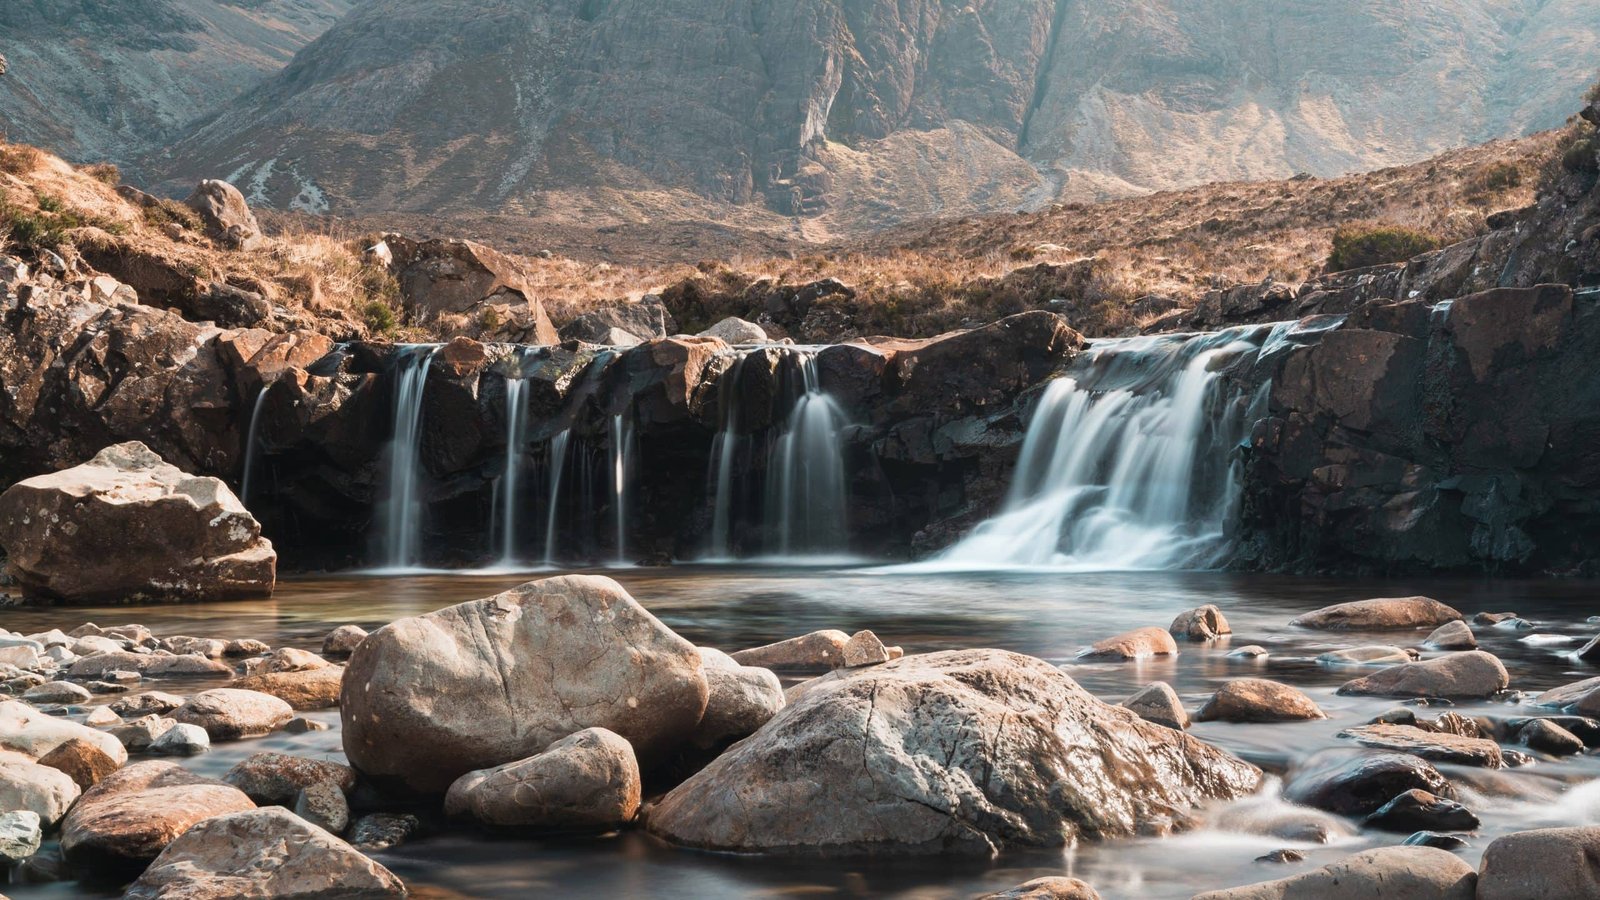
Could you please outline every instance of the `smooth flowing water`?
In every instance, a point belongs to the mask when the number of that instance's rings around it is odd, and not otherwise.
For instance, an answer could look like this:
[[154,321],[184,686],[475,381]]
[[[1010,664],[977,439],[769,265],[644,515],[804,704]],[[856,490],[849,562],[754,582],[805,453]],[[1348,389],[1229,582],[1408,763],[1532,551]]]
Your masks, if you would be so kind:
[[420,561],[422,503],[419,494],[423,402],[430,364],[439,347],[433,345],[410,345],[402,348],[398,356],[393,411],[394,430],[387,454],[387,492],[380,524],[383,566],[388,569],[401,570],[417,566]]
[[547,445],[548,487],[546,500],[547,509],[543,563],[547,566],[554,566],[558,560],[559,534],[558,529],[560,504],[571,436],[571,430],[564,430],[552,436]]
[[526,381],[520,378],[509,378],[506,382],[506,455],[504,469],[497,492],[498,516],[501,542],[500,561],[503,566],[512,567],[519,561],[520,547],[520,524],[524,498],[521,484],[522,474],[527,465],[528,421],[528,406],[524,396]]
[[256,459],[259,448],[259,433],[260,423],[271,383],[263,385],[254,402],[247,432],[240,493],[239,498],[242,503],[248,504],[253,494]]
[[629,506],[629,488],[635,436],[630,417],[620,413],[612,416],[610,432],[610,466],[612,513],[614,528],[614,561],[618,564],[627,564],[627,526]]

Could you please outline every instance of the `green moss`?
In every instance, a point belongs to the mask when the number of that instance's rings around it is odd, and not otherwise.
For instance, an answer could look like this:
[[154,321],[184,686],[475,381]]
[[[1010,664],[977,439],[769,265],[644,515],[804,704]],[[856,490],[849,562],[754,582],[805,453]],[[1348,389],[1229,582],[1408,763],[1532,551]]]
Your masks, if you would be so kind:
[[1418,255],[1438,249],[1442,242],[1432,235],[1398,225],[1346,225],[1336,231],[1333,238],[1333,249],[1327,262],[1328,271],[1344,271],[1404,261]]

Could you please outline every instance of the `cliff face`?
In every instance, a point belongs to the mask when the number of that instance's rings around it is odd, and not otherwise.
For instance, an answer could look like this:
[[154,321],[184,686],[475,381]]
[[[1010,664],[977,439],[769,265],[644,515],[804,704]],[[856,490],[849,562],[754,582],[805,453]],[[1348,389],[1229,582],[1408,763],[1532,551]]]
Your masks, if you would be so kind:
[[76,0],[8,0],[0,6],[0,42],[10,59],[10,73],[0,80],[0,127],[11,140],[42,145],[78,161],[132,164],[140,155],[173,139],[179,130],[275,72],[349,8],[354,0]]

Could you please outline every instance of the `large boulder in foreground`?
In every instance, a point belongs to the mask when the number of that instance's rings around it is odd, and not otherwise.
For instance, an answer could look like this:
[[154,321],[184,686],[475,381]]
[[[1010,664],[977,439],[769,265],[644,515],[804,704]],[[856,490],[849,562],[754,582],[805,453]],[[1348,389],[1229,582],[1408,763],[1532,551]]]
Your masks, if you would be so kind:
[[659,622],[612,579],[593,576],[569,576],[528,583],[498,595],[395,622],[370,634],[352,656],[344,674],[341,708],[344,749],[352,765],[385,788],[439,796],[462,774],[531,757],[564,737],[589,727],[605,727],[629,741],[646,767],[691,735],[705,712],[709,690],[698,649]]
[[230,785],[191,773],[174,763],[150,761],[133,764],[109,776],[84,794],[62,822],[61,847],[71,865],[109,874],[135,873],[157,857],[171,842],[198,823],[220,815],[255,809],[255,805],[245,794]]
[[1462,615],[1453,608],[1427,597],[1416,596],[1404,598],[1382,598],[1344,603],[1323,608],[1293,619],[1290,625],[1325,630],[1378,630],[1431,628],[1462,619]]
[[265,808],[215,817],[196,825],[170,844],[129,889],[124,900],[202,900],[206,898],[302,898],[306,900],[373,900],[406,897],[406,888],[394,874],[333,835],[280,808]]
[[0,496],[0,545],[8,553],[8,568],[28,595],[75,602],[212,601],[270,596],[275,585],[276,553],[252,516],[221,479],[188,475],[165,461],[139,442],[109,446],[84,465],[18,482]]
[[1483,856],[1478,886],[1478,900],[1519,900],[1536,897],[1542,900],[1572,900],[1600,897],[1600,826],[1543,829],[1515,833],[1493,840]]
[[567,737],[534,757],[491,769],[466,773],[451,786],[444,803],[447,815],[470,818],[483,825],[546,832],[602,831],[620,827],[633,819],[641,805],[642,781],[633,749],[627,741],[604,728],[590,728]]
[[991,854],[1004,847],[1059,846],[1075,840],[1128,835],[1145,825],[1168,824],[1209,799],[1238,797],[1255,789],[1262,775],[1256,768],[1185,734],[1143,721],[1131,711],[1100,702],[1059,669],[1037,659],[997,650],[967,650],[908,657],[856,673],[822,679],[755,733],[665,796],[647,816],[649,830],[680,845],[719,850],[845,854],[878,852]]
[[1450,852],[1430,847],[1403,846],[1379,848],[1356,854],[1324,867],[1276,881],[1198,894],[1193,900],[1294,900],[1298,898],[1316,898],[1322,900],[1475,900],[1477,874],[1471,866]]

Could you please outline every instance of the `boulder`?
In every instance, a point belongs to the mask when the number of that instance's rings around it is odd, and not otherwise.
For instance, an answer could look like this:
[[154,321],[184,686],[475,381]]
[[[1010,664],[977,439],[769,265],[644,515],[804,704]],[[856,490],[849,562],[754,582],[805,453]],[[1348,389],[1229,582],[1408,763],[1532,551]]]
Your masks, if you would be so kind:
[[199,214],[208,237],[232,249],[251,250],[260,247],[265,241],[260,225],[241,192],[229,183],[214,179],[202,180],[185,202],[192,209]]
[[73,678],[104,678],[115,672],[132,672],[137,674],[166,677],[214,677],[232,675],[232,669],[225,663],[196,655],[174,655],[119,651],[80,658],[67,671]]
[[1482,699],[1496,694],[1508,688],[1510,675],[1497,657],[1482,651],[1465,651],[1430,660],[1400,664],[1346,683],[1338,691],[1342,694],[1393,697],[1419,697],[1443,699]]
[[1180,613],[1168,628],[1174,638],[1194,642],[1210,641],[1232,633],[1231,627],[1219,608],[1214,605],[1209,604]]
[[742,666],[720,651],[709,648],[700,648],[709,691],[706,710],[690,742],[702,749],[713,749],[752,734],[773,717],[786,703],[781,682],[771,670],[752,666]]
[[1477,900],[1525,900],[1532,897],[1541,900],[1572,900],[1600,897],[1600,826],[1552,828],[1520,832],[1501,837],[1490,843],[1483,856],[1478,885]]
[[1034,879],[1007,890],[984,895],[980,900],[1101,900],[1100,896],[1092,886],[1076,878],[1054,876]]
[[1403,598],[1384,598],[1350,602],[1326,607],[1293,619],[1289,625],[1324,630],[1395,630],[1437,626],[1463,618],[1461,614],[1452,608],[1429,598],[1419,596]]
[[1058,668],[1032,658],[997,650],[967,650],[918,655],[822,680],[755,734],[741,742],[666,795],[646,816],[650,831],[674,843],[713,850],[826,853],[882,852],[991,854],[1003,847],[1058,846],[1077,840],[1121,836],[1165,822],[1208,800],[1237,797],[1255,790],[1260,771],[1182,732],[1158,726],[1096,699]]
[[130,752],[144,752],[168,730],[177,724],[175,720],[155,715],[148,715],[111,728],[106,732],[116,738]]
[[1197,894],[1192,900],[1298,900],[1303,897],[1327,900],[1474,900],[1478,875],[1471,866],[1447,851],[1418,846],[1400,846],[1364,851],[1324,867],[1275,881]]
[[269,734],[279,729],[293,717],[293,708],[283,700],[261,692],[231,688],[203,691],[173,712],[172,716],[177,722],[200,726],[214,741],[232,741]]
[[1363,823],[1367,827],[1385,831],[1409,834],[1421,830],[1468,831],[1478,828],[1480,821],[1477,816],[1460,803],[1417,789],[1412,789],[1401,794],[1367,817]]
[[1454,791],[1445,777],[1431,764],[1417,757],[1395,753],[1325,751],[1312,757],[1288,778],[1283,793],[1289,801],[1340,815],[1363,816],[1373,813],[1400,793],[1416,788],[1438,796],[1453,797]]
[[168,729],[149,745],[148,752],[153,755],[168,756],[191,756],[206,752],[210,749],[211,741],[207,731],[198,725],[179,722]]
[[1583,752],[1585,748],[1585,742],[1562,726],[1547,719],[1540,718],[1533,720],[1522,726],[1517,735],[1518,741],[1531,749],[1557,756],[1571,755]]
[[54,768],[13,757],[0,757],[0,811],[26,810],[37,814],[47,829],[51,828],[65,816],[80,794],[80,788],[68,775]]
[[354,771],[347,766],[331,761],[310,759],[272,752],[256,753],[234,766],[224,777],[225,781],[241,790],[255,802],[262,805],[290,805],[304,789],[320,783],[332,783],[346,793],[354,788],[356,779]]
[[122,761],[111,756],[99,743],[79,737],[68,740],[55,747],[39,759],[40,764],[61,771],[74,781],[81,790],[87,790],[120,768],[127,757],[119,742],[116,749],[122,752]]
[[6,548],[8,569],[26,594],[71,602],[216,601],[270,596],[275,584],[276,554],[254,518],[220,479],[187,475],[136,441],[109,447],[81,466],[20,481],[0,495],[0,546]]
[[293,808],[295,814],[306,821],[335,835],[342,835],[349,826],[350,809],[345,793],[336,785],[329,782],[320,782],[302,789],[294,801]]
[[1558,709],[1578,716],[1600,717],[1600,676],[1543,691],[1532,701],[1535,706]]
[[1142,719],[1171,728],[1182,730],[1189,727],[1190,718],[1177,694],[1167,683],[1158,681],[1150,684],[1123,701],[1122,705],[1132,711]]
[[295,710],[302,711],[332,708],[339,704],[345,667],[333,664],[327,664],[317,667],[285,672],[273,671],[248,674],[230,683],[231,688],[265,694],[281,699]]
[[1107,638],[1080,652],[1078,659],[1114,661],[1143,659],[1155,656],[1178,654],[1178,648],[1171,634],[1165,630],[1154,627],[1146,627]]
[[119,766],[128,761],[125,749],[115,738],[95,729],[59,718],[48,716],[19,701],[0,701],[0,750],[14,751],[34,759],[41,759],[59,746],[75,739],[80,739],[92,744]]
[[286,810],[274,807],[215,816],[201,822],[170,843],[126,892],[125,900],[182,900],[205,898],[304,898],[308,900],[370,900],[406,897],[407,890],[399,878],[337,837]]
[[616,734],[602,728],[589,728],[558,741],[536,756],[490,769],[470,772],[455,781],[445,798],[445,811],[449,816],[469,818],[485,826],[545,832],[582,832],[611,830],[632,820],[640,808],[642,784],[637,761],[630,743]]
[[666,337],[674,332],[676,325],[659,296],[647,295],[637,301],[620,303],[583,313],[561,328],[558,334],[563,341],[582,341],[590,344],[620,346],[633,346],[646,341]]
[[537,291],[520,263],[486,246],[464,240],[432,240],[416,243],[397,238],[385,238],[394,254],[394,265],[404,303],[420,320],[430,320],[443,315],[479,314],[493,307],[517,334],[498,334],[493,337],[540,345],[555,345],[560,339],[542,304],[536,299]]
[[461,774],[528,758],[565,736],[590,727],[606,727],[630,742],[642,761],[655,762],[691,735],[706,711],[709,689],[698,650],[659,622],[612,579],[593,576],[567,576],[529,583],[495,596],[395,622],[370,634],[353,655],[346,671],[341,702],[344,749],[353,767],[382,784],[424,794],[442,794]]
[[1438,627],[1424,640],[1424,646],[1430,649],[1448,651],[1477,649],[1478,643],[1470,626],[1464,620],[1454,620]]
[[1433,762],[1450,763],[1496,769],[1504,766],[1503,754],[1498,744],[1493,740],[1423,729],[1412,725],[1379,723],[1355,727],[1340,732],[1339,737],[1354,739],[1364,747],[1408,753]]
[[46,683],[29,689],[23,693],[22,699],[35,705],[56,704],[71,704],[89,702],[92,698],[92,693],[87,689],[71,682],[54,681]]
[[335,628],[326,635],[322,644],[322,653],[323,657],[343,659],[351,655],[360,644],[367,636],[368,632],[358,626],[346,624]]
[[760,325],[735,317],[728,317],[701,332],[696,336],[717,338],[731,345],[765,343],[768,339],[766,332]]
[[823,630],[759,647],[738,651],[730,655],[738,664],[773,669],[797,669],[810,670],[839,668],[845,665],[844,650],[851,636],[836,630]]
[[62,823],[61,846],[70,864],[107,874],[137,873],[160,854],[175,839],[197,824],[213,817],[256,808],[249,798],[232,786],[188,772],[173,762],[150,761],[133,764],[106,778],[83,795]]
[[40,848],[42,841],[42,820],[38,814],[30,810],[17,810],[0,813],[0,872],[19,864],[33,856]]
[[1308,696],[1294,687],[1265,679],[1243,678],[1231,681],[1216,692],[1195,715],[1196,721],[1259,722],[1299,721],[1327,718],[1319,706]]

